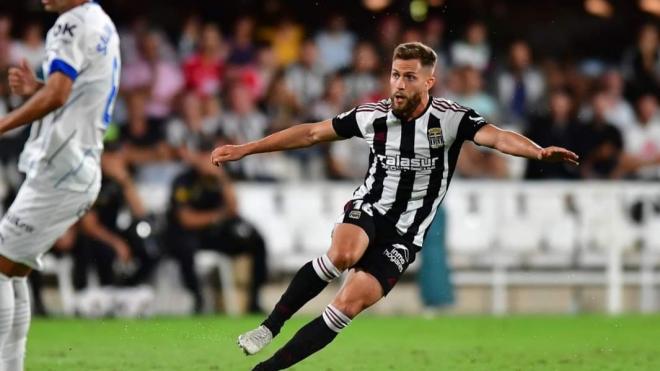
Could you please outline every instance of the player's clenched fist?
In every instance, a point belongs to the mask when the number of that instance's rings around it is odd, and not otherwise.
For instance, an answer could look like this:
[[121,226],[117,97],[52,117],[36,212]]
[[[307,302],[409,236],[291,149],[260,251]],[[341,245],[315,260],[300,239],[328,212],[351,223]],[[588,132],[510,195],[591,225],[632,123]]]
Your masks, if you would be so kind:
[[212,163],[217,166],[224,162],[231,161],[239,160],[244,157],[247,153],[244,146],[240,145],[224,145],[219,147],[218,147],[212,152],[211,159]]
[[11,92],[16,95],[23,96],[29,96],[35,93],[38,89],[39,85],[33,72],[29,66],[27,61],[23,59],[18,67],[13,67],[9,69],[8,76],[8,81]]

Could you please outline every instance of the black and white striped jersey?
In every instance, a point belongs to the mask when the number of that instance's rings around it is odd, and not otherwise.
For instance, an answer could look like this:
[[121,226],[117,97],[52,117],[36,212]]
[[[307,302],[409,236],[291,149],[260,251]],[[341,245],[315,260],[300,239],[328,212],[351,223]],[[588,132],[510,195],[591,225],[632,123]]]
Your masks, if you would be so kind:
[[356,136],[364,139],[370,146],[370,165],[363,183],[353,194],[353,199],[361,199],[395,225],[398,233],[416,246],[421,247],[427,230],[435,215],[438,205],[442,202],[453,174],[463,140],[473,140],[477,131],[486,124],[485,120],[473,110],[459,105],[447,99],[431,97],[425,111],[418,118],[405,122],[399,119],[391,110],[391,103],[389,99],[370,104],[364,104],[335,117],[332,122],[335,132],[340,136],[347,138]]

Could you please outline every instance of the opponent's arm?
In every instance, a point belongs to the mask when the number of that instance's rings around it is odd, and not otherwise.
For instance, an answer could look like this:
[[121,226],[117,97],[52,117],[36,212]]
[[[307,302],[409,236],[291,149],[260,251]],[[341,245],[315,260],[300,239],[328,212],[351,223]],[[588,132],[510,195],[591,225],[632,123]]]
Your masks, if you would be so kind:
[[216,148],[212,153],[212,163],[217,166],[223,162],[239,160],[245,156],[253,154],[308,147],[318,143],[342,139],[335,131],[332,124],[332,120],[326,120],[318,123],[309,123],[296,125],[268,136],[259,140],[239,145],[226,145]]
[[73,84],[73,80],[62,72],[55,72],[50,75],[45,85],[37,90],[30,98],[27,102],[4,117],[0,119],[0,135],[10,130],[20,126],[28,124],[45,116],[52,111],[62,107],[68,99],[72,89]]
[[542,148],[528,138],[520,134],[510,131],[501,129],[491,124],[486,124],[477,131],[474,137],[474,142],[479,145],[489,147],[497,150],[503,153],[535,160],[540,160],[550,162],[567,162],[578,166],[578,156],[574,153],[564,148],[553,146]]

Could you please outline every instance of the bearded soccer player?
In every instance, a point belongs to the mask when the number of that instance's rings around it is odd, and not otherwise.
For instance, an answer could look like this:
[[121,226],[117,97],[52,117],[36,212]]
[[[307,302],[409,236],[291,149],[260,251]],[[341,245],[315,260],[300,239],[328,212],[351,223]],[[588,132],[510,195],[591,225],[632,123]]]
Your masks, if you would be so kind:
[[235,161],[251,154],[307,147],[317,143],[359,137],[370,145],[370,165],[363,184],[355,190],[333,232],[331,246],[326,254],[305,264],[296,274],[272,312],[259,327],[238,337],[238,345],[248,354],[255,354],[267,345],[291,316],[346,270],[350,271],[343,286],[321,315],[300,329],[290,341],[270,358],[256,366],[253,370],[278,370],[287,368],[329,344],[357,315],[377,302],[392,289],[420,249],[438,206],[442,202],[453,174],[462,143],[468,140],[504,153],[536,160],[577,164],[578,156],[567,149],[556,147],[541,148],[522,135],[500,129],[488,123],[475,111],[445,99],[430,96],[429,92],[435,82],[434,72],[437,56],[431,48],[419,42],[400,44],[394,51],[390,80],[391,98],[374,103],[361,105],[324,122],[297,125],[259,140],[241,145],[225,145],[215,149],[211,160],[217,165],[227,161]]
[[25,62],[9,71],[9,83],[12,93],[28,98],[24,104],[0,119],[0,134],[32,122],[30,135],[19,160],[19,169],[27,175],[14,201],[0,222],[0,371],[23,371],[24,358],[30,315],[26,277],[32,269],[40,269],[42,256],[60,236],[86,212],[97,197],[101,182],[100,156],[103,149],[102,137],[110,119],[118,88],[120,64],[119,41],[114,24],[98,4],[87,0],[41,0],[46,10],[60,14],[46,38],[46,58],[42,66],[43,82],[38,79]]

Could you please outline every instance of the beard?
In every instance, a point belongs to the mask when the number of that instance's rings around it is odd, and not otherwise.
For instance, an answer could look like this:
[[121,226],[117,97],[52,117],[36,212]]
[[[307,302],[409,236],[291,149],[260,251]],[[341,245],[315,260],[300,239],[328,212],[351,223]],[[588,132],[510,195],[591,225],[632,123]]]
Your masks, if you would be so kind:
[[[402,93],[395,93],[390,97],[392,104],[392,111],[396,116],[404,118],[410,118],[413,113],[417,107],[421,102],[421,95],[418,93],[412,93],[408,96]],[[396,97],[403,98],[401,102],[397,104],[395,98]]]

